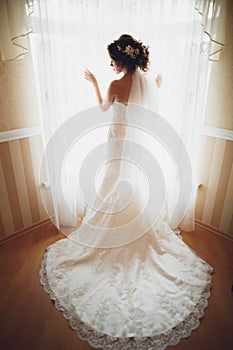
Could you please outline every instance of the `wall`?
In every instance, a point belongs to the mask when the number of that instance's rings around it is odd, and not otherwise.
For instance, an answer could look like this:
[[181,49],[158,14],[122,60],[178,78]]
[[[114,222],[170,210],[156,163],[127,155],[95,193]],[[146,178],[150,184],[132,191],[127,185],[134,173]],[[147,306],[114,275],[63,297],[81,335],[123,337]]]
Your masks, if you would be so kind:
[[0,132],[10,130],[28,127],[36,126],[40,124],[39,120],[34,83],[34,78],[31,59],[31,55],[27,54],[24,59],[16,61],[3,62],[0,57]]
[[226,31],[226,46],[222,53],[219,61],[212,64],[209,89],[207,99],[204,122],[206,135],[203,136],[202,142],[200,170],[200,181],[202,184],[198,191],[196,211],[196,217],[199,222],[207,225],[217,231],[233,238],[233,221],[232,217],[233,209],[233,169],[232,167],[233,153],[233,83],[232,79],[233,75],[233,20],[233,2],[228,0]]
[[1,211],[0,224],[0,238],[11,235],[45,219],[46,215],[41,201],[39,187],[39,174],[40,160],[43,147],[41,136],[33,136],[0,143],[1,160],[0,158],[0,196],[1,200],[0,207]]
[[233,238],[233,222],[232,218],[233,206],[233,169],[232,165],[233,145],[233,141],[207,136],[203,137],[202,152],[202,157],[200,167],[200,182],[202,185],[198,191],[196,211],[196,216],[197,220],[215,229],[221,233],[225,234]]
[[43,147],[36,97],[32,64],[30,55],[28,54],[25,59],[13,62],[3,62],[0,58],[0,148],[1,157],[0,162],[0,240],[22,231],[46,219],[47,217],[41,201],[39,186],[39,174],[40,164]]

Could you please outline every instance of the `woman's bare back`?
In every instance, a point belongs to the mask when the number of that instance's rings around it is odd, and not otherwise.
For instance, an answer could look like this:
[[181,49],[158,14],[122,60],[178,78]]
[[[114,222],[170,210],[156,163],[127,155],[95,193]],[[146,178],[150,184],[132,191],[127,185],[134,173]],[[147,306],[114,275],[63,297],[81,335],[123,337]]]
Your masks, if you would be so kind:
[[128,73],[126,73],[121,79],[113,81],[110,86],[111,92],[114,97],[114,101],[118,102],[127,103],[128,103],[130,93],[131,89],[132,81],[132,74]]

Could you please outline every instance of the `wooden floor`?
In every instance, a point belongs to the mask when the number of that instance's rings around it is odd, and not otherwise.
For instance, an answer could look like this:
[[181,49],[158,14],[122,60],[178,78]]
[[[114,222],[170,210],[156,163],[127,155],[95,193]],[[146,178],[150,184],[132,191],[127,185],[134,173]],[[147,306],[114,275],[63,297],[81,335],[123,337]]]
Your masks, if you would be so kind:
[[[1,262],[0,271],[1,277],[0,284],[0,308],[1,316],[0,337],[0,349],[5,350],[87,350],[92,349],[88,344],[80,340],[59,311],[56,310],[48,294],[44,292],[39,280],[39,273],[40,263],[46,247],[63,236],[56,234],[56,231],[50,223],[47,227],[41,228],[0,246],[0,256]],[[231,288],[233,281],[233,243],[197,227],[196,233],[184,233],[183,237],[185,242],[210,264],[214,267],[212,293],[203,319],[199,328],[192,333],[190,337],[182,341],[175,347],[168,348],[168,350],[228,350],[233,349],[233,295]]]

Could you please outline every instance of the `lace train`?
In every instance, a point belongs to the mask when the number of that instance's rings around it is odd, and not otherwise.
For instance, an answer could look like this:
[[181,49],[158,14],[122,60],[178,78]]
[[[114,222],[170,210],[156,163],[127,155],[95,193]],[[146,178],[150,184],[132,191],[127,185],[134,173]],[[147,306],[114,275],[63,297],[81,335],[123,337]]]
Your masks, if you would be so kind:
[[[41,264],[40,274],[41,278],[40,281],[44,288],[45,292],[50,294],[51,299],[55,301],[55,307],[62,312],[64,316],[69,322],[71,328],[77,332],[78,337],[87,342],[94,348],[101,348],[105,350],[156,350],[160,350],[164,349],[168,346],[175,346],[183,338],[189,337],[192,331],[199,327],[200,322],[199,320],[204,314],[204,310],[208,305],[208,299],[210,295],[211,281],[211,275],[213,271],[213,268],[198,257],[195,252],[190,253],[192,254],[201,262],[202,266],[206,269],[207,275],[204,288],[197,304],[193,308],[192,312],[181,322],[171,329],[164,332],[147,337],[139,336],[141,335],[130,337],[114,337],[97,331],[80,319],[75,310],[71,311],[66,309],[63,304],[50,286],[47,274],[47,258],[51,248],[55,245],[48,247]],[[169,305],[167,304],[166,295],[160,299],[160,303],[165,303],[169,309]],[[85,287],[80,293],[82,296],[85,292]],[[176,316],[172,314],[172,305],[170,305],[171,316]],[[106,311],[103,304],[103,315]],[[102,250],[102,255],[105,253]],[[98,263],[95,267],[97,268]]]

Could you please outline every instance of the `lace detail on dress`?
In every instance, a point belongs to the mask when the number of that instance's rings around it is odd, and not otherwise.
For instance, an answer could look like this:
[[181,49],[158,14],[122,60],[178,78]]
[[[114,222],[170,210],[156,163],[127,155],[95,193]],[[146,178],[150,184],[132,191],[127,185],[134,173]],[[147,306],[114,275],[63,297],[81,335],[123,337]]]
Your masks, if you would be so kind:
[[[137,349],[144,350],[162,350],[169,346],[174,346],[183,338],[189,337],[192,331],[198,327],[200,323],[199,319],[203,317],[204,311],[208,304],[208,299],[210,295],[211,279],[212,267],[202,261],[203,266],[207,269],[207,281],[205,281],[205,287],[201,295],[198,296],[198,303],[193,302],[192,312],[188,314],[186,318],[182,320],[183,315],[178,313],[171,302],[165,294],[154,293],[154,302],[159,303],[164,310],[169,313],[174,320],[179,323],[173,328],[163,332],[163,323],[161,319],[161,334],[152,334],[148,337],[143,336],[141,331],[143,327],[144,312],[136,308],[132,308],[130,316],[124,326],[135,335],[135,328],[138,336],[126,336],[118,337],[110,336],[104,333],[104,324],[107,320],[108,316],[111,311],[108,298],[107,297],[100,301],[97,307],[97,311],[93,315],[93,319],[90,325],[82,321],[78,315],[75,307],[68,311],[63,305],[50,286],[47,275],[47,255],[51,248],[47,247],[48,253],[45,254],[41,265],[40,274],[41,278],[40,281],[43,286],[45,291],[50,294],[51,299],[55,301],[55,306],[58,310],[62,311],[65,318],[69,321],[71,328],[75,330],[81,339],[87,341],[94,348],[101,348],[105,350],[133,350]],[[125,262],[127,251],[122,262],[116,263],[112,266],[112,273],[110,274],[108,282],[111,287],[115,287],[117,282],[117,277],[121,272],[122,267]],[[135,293],[136,283],[130,284],[130,277],[128,282],[118,290],[119,296],[126,296]],[[80,283],[80,288],[75,291],[77,298],[79,298],[86,294],[91,287],[91,283],[84,282],[84,284]],[[143,262],[140,267],[143,272],[143,278],[144,278],[150,280],[151,273],[147,268],[144,270]],[[101,321],[100,330],[102,327],[103,333],[96,331],[95,328],[96,323]],[[148,326],[153,330],[154,325],[153,322],[148,322]],[[99,259],[105,254],[106,251],[100,252]],[[96,267],[98,271],[100,266],[98,258]],[[111,331],[114,335],[114,324]],[[137,278],[142,278],[140,274]]]
[[94,267],[93,265],[95,272],[96,272],[100,271],[104,264],[104,262],[102,258],[106,253],[106,251],[105,250],[101,250],[97,255],[94,261]]

